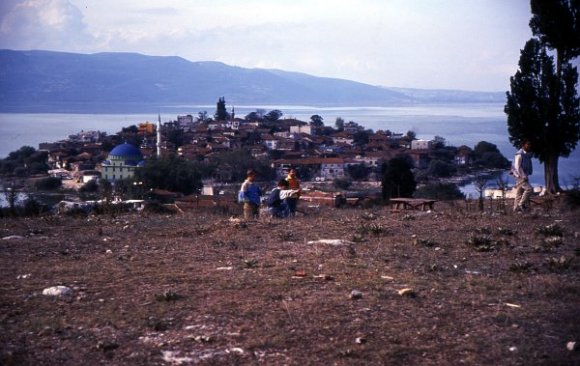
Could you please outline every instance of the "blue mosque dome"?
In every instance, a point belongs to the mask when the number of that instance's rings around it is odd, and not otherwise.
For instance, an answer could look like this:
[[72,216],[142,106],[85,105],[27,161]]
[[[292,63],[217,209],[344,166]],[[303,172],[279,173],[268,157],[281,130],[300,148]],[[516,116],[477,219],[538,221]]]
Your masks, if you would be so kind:
[[109,154],[109,159],[130,160],[135,161],[139,161],[143,159],[143,156],[140,150],[135,146],[128,143],[124,143],[119,145],[118,145],[111,150]]

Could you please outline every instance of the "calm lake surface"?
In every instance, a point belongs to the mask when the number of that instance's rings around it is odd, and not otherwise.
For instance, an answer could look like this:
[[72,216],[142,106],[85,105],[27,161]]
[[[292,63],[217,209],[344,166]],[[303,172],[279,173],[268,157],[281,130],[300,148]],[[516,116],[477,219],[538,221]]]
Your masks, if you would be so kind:
[[[257,109],[263,109],[267,112],[274,109],[280,109],[284,114],[282,118],[296,118],[307,122],[313,114],[321,115],[326,126],[334,126],[337,117],[341,117],[347,122],[352,120],[369,129],[405,133],[410,130],[415,132],[418,138],[429,139],[438,136],[444,137],[449,145],[459,146],[466,145],[472,148],[480,141],[485,141],[495,144],[508,159],[512,160],[515,149],[509,142],[503,104],[439,104],[437,105],[418,105],[395,107],[323,107],[279,105],[275,106],[253,105],[235,106],[236,116],[242,117]],[[113,134],[125,127],[147,121],[157,122],[158,113],[128,114],[59,114],[41,113],[37,114],[17,113],[0,113],[0,158],[4,158],[11,152],[25,145],[37,148],[39,143],[58,141],[80,131],[98,130]],[[201,111],[207,111],[210,116],[215,112],[216,105],[179,105],[159,108],[162,122],[176,120],[177,115],[191,114],[195,116]],[[571,185],[574,177],[580,177],[580,150],[576,149],[568,159],[561,158],[559,166],[561,185]],[[540,185],[544,184],[543,167],[536,159],[534,166],[533,185]]]

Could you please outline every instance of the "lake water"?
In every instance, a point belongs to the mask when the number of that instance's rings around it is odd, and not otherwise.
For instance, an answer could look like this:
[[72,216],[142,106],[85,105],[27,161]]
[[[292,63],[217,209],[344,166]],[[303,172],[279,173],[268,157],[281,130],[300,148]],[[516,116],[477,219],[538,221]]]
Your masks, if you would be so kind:
[[[449,145],[457,146],[466,145],[472,148],[480,141],[485,141],[495,144],[506,157],[511,160],[515,151],[508,139],[506,117],[503,111],[503,104],[457,104],[453,105],[415,105],[395,107],[323,107],[301,106],[265,106],[261,105],[235,106],[236,115],[240,117],[261,108],[267,112],[274,109],[280,109],[284,114],[282,118],[296,118],[307,122],[313,114],[321,115],[326,126],[334,126],[337,116],[348,122],[352,120],[367,128],[375,130],[390,130],[394,132],[405,133],[410,130],[415,132],[418,138],[429,139],[438,136],[444,137]],[[80,131],[98,130],[113,134],[125,127],[147,121],[153,122],[157,121],[157,113],[140,114],[55,114],[0,113],[0,158],[6,157],[10,151],[14,151],[25,145],[37,148],[39,143],[58,141]],[[215,112],[215,105],[180,105],[159,108],[162,122],[175,120],[178,115],[191,114],[195,116],[201,111],[207,111],[210,116]],[[561,185],[571,185],[574,177],[580,177],[580,150],[576,149],[569,158],[561,158],[559,166]],[[532,180],[533,185],[544,185],[543,166],[535,159]]]

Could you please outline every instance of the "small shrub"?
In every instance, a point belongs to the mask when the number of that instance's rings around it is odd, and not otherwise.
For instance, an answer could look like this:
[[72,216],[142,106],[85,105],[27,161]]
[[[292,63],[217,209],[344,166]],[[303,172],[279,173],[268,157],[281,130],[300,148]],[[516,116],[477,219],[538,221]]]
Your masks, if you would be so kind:
[[516,234],[517,232],[511,229],[507,228],[500,227],[497,229],[497,233],[501,235],[510,236],[512,236]]
[[549,247],[557,247],[563,244],[563,240],[561,236],[550,236],[545,238],[544,238],[543,242],[544,246]]
[[51,191],[61,188],[62,184],[62,182],[60,178],[51,177],[47,177],[39,180],[35,182],[35,185],[36,189],[40,190],[44,190]]
[[557,224],[550,224],[552,225],[541,226],[536,229],[536,233],[546,236],[563,236],[564,232],[563,228],[561,227]]
[[370,222],[372,223],[362,223],[358,229],[357,232],[361,234],[367,234],[380,235],[386,232],[387,230],[382,224],[374,222]]
[[173,291],[169,290],[167,291],[166,291],[162,294],[156,295],[156,300],[159,301],[164,301],[168,302],[175,301],[179,300],[183,298],[183,296]]
[[[162,204],[158,202],[152,201],[146,203],[144,207],[144,212],[146,213],[163,214],[173,214],[177,213],[175,211],[168,208]],[[110,205],[108,206],[112,206],[114,205]]]
[[565,270],[569,269],[572,261],[572,258],[567,258],[563,256],[559,258],[551,257],[546,259],[546,264],[552,272],[553,271],[558,271]]
[[575,210],[579,208],[580,208],[580,189],[578,188],[574,188],[576,189],[569,190],[565,193],[564,200],[564,206],[569,209],[571,210]]
[[373,213],[369,213],[365,212],[359,217],[364,220],[369,221],[377,220],[379,217],[379,216]]
[[497,242],[493,241],[490,237],[486,236],[482,236],[472,235],[465,243],[471,246],[477,251],[482,252],[486,252],[495,250]]
[[361,236],[362,235],[354,234],[351,239],[352,242],[357,243],[361,243],[365,241],[365,239]]
[[419,245],[427,247],[434,247],[438,245],[439,244],[435,241],[430,239],[415,239],[414,243],[415,245]]
[[411,221],[416,219],[415,215],[407,214],[402,217],[403,222],[404,221]]
[[476,233],[485,235],[489,235],[493,232],[492,231],[489,227],[480,227],[482,228],[477,228],[475,231]]
[[519,272],[517,273],[529,272],[532,266],[530,262],[525,261],[523,262],[515,262],[509,266],[511,267],[508,269],[512,272]]
[[289,231],[279,232],[278,236],[281,241],[293,241],[294,237],[294,236],[293,232]]

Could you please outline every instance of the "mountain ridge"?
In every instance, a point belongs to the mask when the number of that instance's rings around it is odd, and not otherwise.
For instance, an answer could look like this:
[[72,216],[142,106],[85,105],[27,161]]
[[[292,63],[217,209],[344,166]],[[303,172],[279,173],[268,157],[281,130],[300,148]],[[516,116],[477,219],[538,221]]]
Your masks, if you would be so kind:
[[240,104],[340,106],[344,105],[367,106],[387,106],[418,103],[462,103],[503,102],[505,96],[503,92],[479,92],[452,90],[430,90],[376,86],[339,78],[319,77],[303,73],[272,69],[244,68],[215,61],[190,61],[179,56],[154,56],[125,52],[105,52],[90,54],[36,50],[25,51],[9,50],[0,50],[0,112],[76,112],[99,111],[106,112],[133,111],[173,104],[212,104],[223,95],[229,103]]

